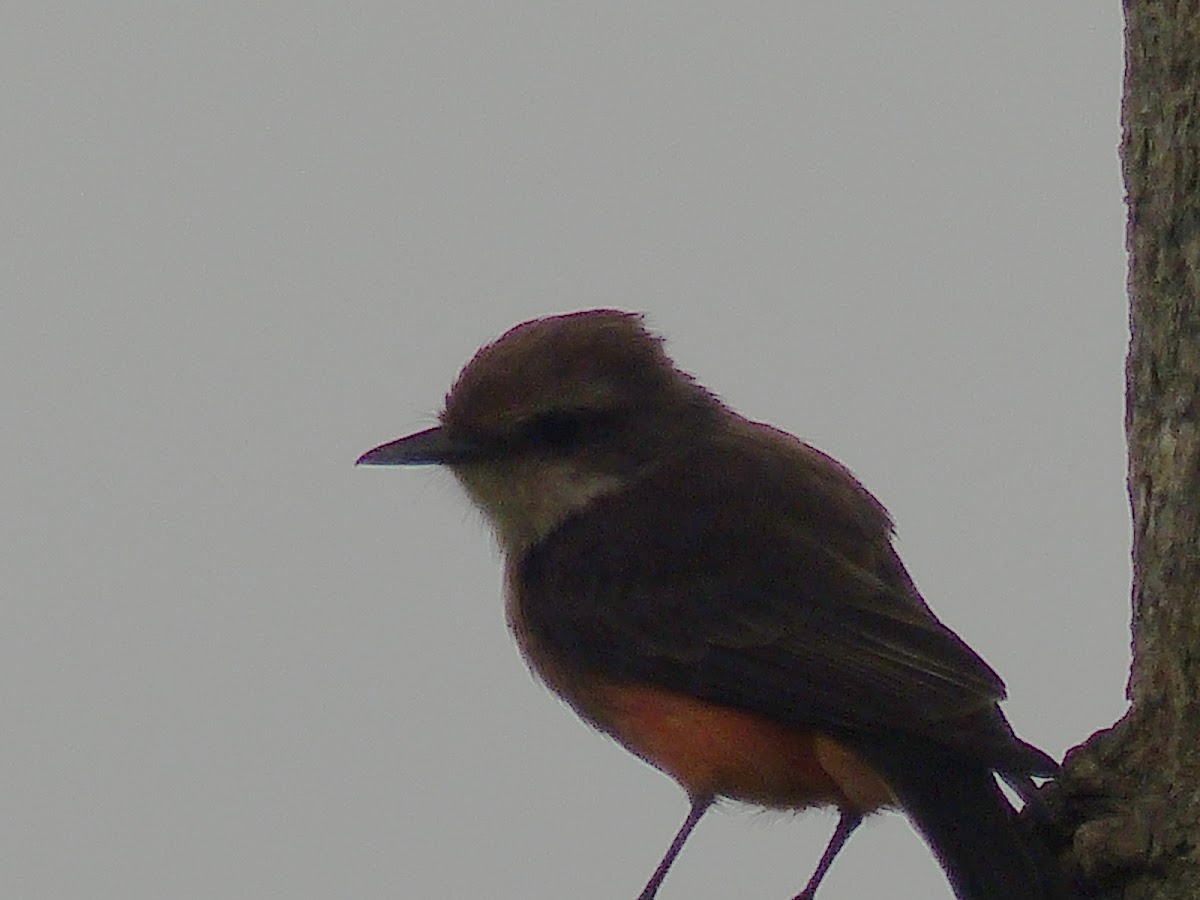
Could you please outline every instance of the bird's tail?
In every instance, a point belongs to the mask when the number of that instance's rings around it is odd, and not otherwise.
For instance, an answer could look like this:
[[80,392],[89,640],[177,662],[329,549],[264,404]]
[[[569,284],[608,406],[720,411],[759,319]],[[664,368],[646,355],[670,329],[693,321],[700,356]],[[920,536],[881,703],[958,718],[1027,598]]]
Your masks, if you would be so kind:
[[877,760],[907,814],[924,837],[941,864],[959,900],[1059,900],[1057,869],[1048,851],[1033,840],[1017,822],[1015,810],[1000,789],[992,772],[950,752],[918,760],[910,756],[897,766],[895,757],[889,754],[891,765]]

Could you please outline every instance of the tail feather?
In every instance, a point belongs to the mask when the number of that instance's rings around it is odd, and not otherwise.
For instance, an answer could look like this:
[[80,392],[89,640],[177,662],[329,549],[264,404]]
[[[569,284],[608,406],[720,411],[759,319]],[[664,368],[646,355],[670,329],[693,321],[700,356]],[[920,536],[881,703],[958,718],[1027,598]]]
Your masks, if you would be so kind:
[[1056,867],[1046,850],[1029,839],[1016,820],[1016,811],[1001,791],[992,772],[953,753],[899,756],[903,763],[898,765],[894,747],[891,754],[869,754],[891,784],[910,819],[926,840],[942,866],[959,900],[1058,900]]

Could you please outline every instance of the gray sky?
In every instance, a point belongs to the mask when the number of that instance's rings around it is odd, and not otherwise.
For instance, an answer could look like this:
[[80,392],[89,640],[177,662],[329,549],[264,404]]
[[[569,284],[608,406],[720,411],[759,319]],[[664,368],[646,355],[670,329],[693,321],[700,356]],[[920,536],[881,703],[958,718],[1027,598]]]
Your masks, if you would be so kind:
[[[603,304],[646,311],[681,364],[742,412],[788,429],[843,460],[894,512],[901,551],[932,607],[1006,677],[1017,730],[1056,756],[1121,715],[1128,658],[1128,516],[1124,488],[1122,377],[1126,322],[1118,118],[1121,63],[1119,5],[1088,2],[864,3],[150,4],[9,7],[0,30],[0,109],[4,110],[0,341],[5,596],[0,611],[0,896],[35,898],[633,898],[686,811],[671,782],[586,728],[528,677],[502,625],[498,557],[482,524],[445,474],[352,468],[363,449],[430,422],[452,377],[477,346],[523,318]],[[834,822],[828,813],[794,818],[732,810],[702,823],[661,896],[788,898],[803,884]],[[821,898],[950,898],[937,866],[900,816],[881,816],[856,835],[830,875]]]

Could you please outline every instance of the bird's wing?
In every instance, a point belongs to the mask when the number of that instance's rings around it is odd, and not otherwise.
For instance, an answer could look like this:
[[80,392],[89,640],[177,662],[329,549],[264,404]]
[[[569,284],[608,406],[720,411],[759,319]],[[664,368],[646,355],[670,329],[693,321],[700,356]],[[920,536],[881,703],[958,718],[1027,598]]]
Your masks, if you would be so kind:
[[838,465],[802,444],[779,440],[770,453],[814,453],[802,479],[773,476],[777,467],[750,466],[745,474],[706,472],[703,455],[662,467],[633,488],[605,499],[565,524],[528,553],[516,573],[522,620],[546,650],[605,677],[641,681],[756,713],[780,722],[849,736],[887,731],[945,743],[1000,768],[1010,765],[1019,746],[995,703],[1005,695],[1000,677],[927,609],[890,545],[890,524],[880,505]]

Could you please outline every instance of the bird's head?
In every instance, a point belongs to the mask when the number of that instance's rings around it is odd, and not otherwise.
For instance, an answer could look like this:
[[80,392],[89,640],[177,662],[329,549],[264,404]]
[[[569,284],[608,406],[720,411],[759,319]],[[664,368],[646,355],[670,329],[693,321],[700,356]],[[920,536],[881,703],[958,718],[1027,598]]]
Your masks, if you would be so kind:
[[534,320],[517,326],[479,351],[464,368],[446,398],[438,426],[377,447],[360,457],[359,464],[382,465],[444,464],[450,467],[493,525],[504,550],[518,553],[550,533],[557,525],[598,498],[626,487],[638,474],[681,447],[721,406],[710,394],[677,369],[665,353],[660,338],[647,331],[640,315],[612,310],[594,310]]

